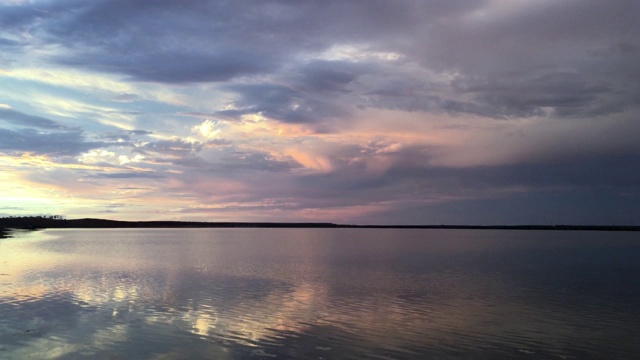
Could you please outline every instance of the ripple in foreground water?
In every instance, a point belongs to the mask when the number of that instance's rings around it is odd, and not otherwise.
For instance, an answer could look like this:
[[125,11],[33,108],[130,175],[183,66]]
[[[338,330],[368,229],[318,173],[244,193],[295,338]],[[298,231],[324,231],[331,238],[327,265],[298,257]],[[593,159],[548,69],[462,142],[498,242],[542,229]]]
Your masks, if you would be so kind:
[[0,359],[17,359],[501,359],[630,359],[640,357],[640,242],[637,233],[457,230],[278,229],[115,229],[106,230],[53,230],[17,234],[16,238],[0,239]]

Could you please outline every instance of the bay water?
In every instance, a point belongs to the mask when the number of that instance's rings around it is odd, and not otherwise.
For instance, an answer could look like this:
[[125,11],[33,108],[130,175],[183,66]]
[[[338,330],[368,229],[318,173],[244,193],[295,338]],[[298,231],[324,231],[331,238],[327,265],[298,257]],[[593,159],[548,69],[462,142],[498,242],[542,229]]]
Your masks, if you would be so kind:
[[242,229],[78,229],[19,232],[12,238],[0,239],[0,359],[584,359],[640,359],[640,233],[628,232],[408,229]]

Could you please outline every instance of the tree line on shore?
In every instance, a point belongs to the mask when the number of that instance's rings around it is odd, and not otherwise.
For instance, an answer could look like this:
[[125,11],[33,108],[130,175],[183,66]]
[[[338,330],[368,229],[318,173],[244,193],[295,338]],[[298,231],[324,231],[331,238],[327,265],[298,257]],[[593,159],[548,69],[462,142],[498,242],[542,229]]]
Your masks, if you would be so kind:
[[60,215],[38,215],[36,216],[12,216],[4,217],[0,218],[0,228],[8,228],[31,229],[43,228],[50,227],[55,224],[60,224],[60,222],[64,222],[64,217]]
[[257,228],[367,228],[382,229],[386,228],[397,229],[483,229],[506,230],[583,230],[606,231],[640,231],[640,226],[574,225],[451,225],[352,225],[328,223],[293,223],[271,222],[200,222],[178,221],[124,221],[86,218],[82,219],[68,219],[60,215],[40,215],[36,216],[9,216],[0,218],[0,236],[6,235],[6,229],[25,229],[66,228],[248,228],[252,227]]
[[289,223],[267,222],[202,222],[180,221],[124,221],[101,219],[88,218],[82,219],[66,219],[62,216],[58,215],[47,215],[43,216],[12,216],[0,218],[0,228],[34,229],[55,228],[182,228],[249,227],[277,228],[288,227],[339,227],[339,225],[328,223]]

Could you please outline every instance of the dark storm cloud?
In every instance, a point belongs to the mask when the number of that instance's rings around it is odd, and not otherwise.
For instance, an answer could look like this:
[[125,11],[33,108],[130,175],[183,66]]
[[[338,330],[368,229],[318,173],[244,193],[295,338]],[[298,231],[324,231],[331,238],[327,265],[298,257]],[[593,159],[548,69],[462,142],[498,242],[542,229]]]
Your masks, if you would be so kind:
[[239,95],[234,104],[237,109],[218,111],[216,115],[227,117],[237,117],[247,114],[260,114],[266,117],[289,123],[306,123],[334,117],[343,114],[344,110],[339,106],[327,101],[320,97],[315,97],[311,94],[282,85],[268,84],[239,84],[226,87]]
[[[342,1],[239,0],[235,1],[175,0],[137,1],[121,0],[28,2],[0,7],[0,48],[9,49],[2,54],[16,64],[22,50],[34,49],[27,63],[45,66],[49,63],[116,75],[121,79],[156,83],[131,85],[131,89],[108,97],[119,105],[138,110],[146,92],[171,93],[181,104],[180,117],[237,119],[254,113],[284,123],[302,124],[317,131],[299,142],[286,138],[260,139],[263,152],[254,148],[253,138],[219,140],[197,142],[160,136],[170,136],[156,116],[138,116],[132,125],[153,130],[158,136],[150,142],[134,142],[151,133],[143,130],[92,135],[103,142],[89,142],[82,132],[48,119],[0,108],[0,118],[9,128],[0,130],[0,151],[62,155],[74,155],[97,147],[117,145],[143,155],[153,168],[170,170],[175,165],[186,172],[174,176],[195,187],[194,194],[214,195],[227,190],[211,189],[215,179],[248,186],[232,196],[243,201],[279,200],[265,208],[325,209],[383,204],[396,214],[394,222],[431,223],[424,216],[442,211],[439,221],[455,223],[457,213],[470,223],[474,213],[514,214],[513,205],[551,209],[564,198],[577,205],[556,207],[569,211],[585,207],[593,215],[604,201],[581,196],[589,193],[610,194],[631,210],[637,209],[622,194],[638,199],[640,148],[635,140],[640,99],[640,20],[640,2],[635,0],[499,1],[476,0],[462,1]],[[424,135],[379,134],[381,140],[362,147],[353,143],[392,122],[398,114],[399,132],[424,131]],[[291,144],[310,158],[307,169],[281,152]],[[154,176],[146,173],[99,174],[113,179]],[[183,135],[195,124],[175,121]],[[330,141],[318,135],[321,129],[334,132]],[[505,200],[492,209],[488,199]],[[368,108],[395,110],[391,112],[364,111]],[[533,217],[544,210],[524,210]],[[475,209],[456,212],[456,206]],[[458,203],[440,206],[453,198]],[[522,199],[508,197],[523,192]],[[316,155],[322,166],[313,166]],[[442,131],[458,125],[456,131]]]
[[503,77],[499,79],[483,80],[480,84],[473,81],[457,81],[452,84],[454,90],[461,94],[473,94],[473,101],[464,103],[452,101],[443,103],[444,109],[478,114],[492,117],[515,116],[521,117],[546,115],[544,109],[553,109],[552,115],[563,116],[599,115],[623,110],[626,106],[614,107],[608,106],[614,101],[610,97],[614,96],[611,86],[602,81],[585,78],[584,74],[576,72],[569,73],[546,73],[530,79]]
[[[566,117],[617,112],[636,104],[640,94],[640,85],[631,80],[640,70],[640,56],[638,39],[640,4],[636,0],[505,3],[499,6],[483,0],[447,2],[433,1],[377,1],[357,2],[329,1],[317,2],[240,0],[231,2],[185,1],[147,1],[103,0],[94,2],[63,1],[4,6],[0,12],[1,27],[12,34],[31,33],[35,44],[55,44],[64,49],[54,56],[62,64],[127,75],[133,79],[166,83],[219,82],[255,75],[268,75],[283,81],[237,85],[233,90],[241,94],[238,110],[226,112],[228,116],[258,112],[282,121],[302,123],[342,114],[339,110],[354,99],[326,94],[348,92],[360,73],[344,64],[315,60],[300,65],[299,56],[324,51],[335,45],[355,45],[369,51],[394,52],[430,71],[455,74],[448,92],[429,88],[405,94],[392,87],[358,90],[363,99],[361,105],[413,111],[464,113],[495,117],[517,117],[548,114]],[[411,82],[415,74],[408,72],[398,77],[398,81]],[[266,97],[276,101],[272,105],[258,96],[255,91],[267,91]],[[404,63],[398,61],[396,71],[399,75]],[[300,69],[295,76],[283,73]],[[383,96],[372,100],[371,95]]]
[[494,225],[498,224],[509,225],[537,224],[544,225],[572,224],[577,225],[631,225],[640,223],[640,219],[637,215],[640,211],[640,192],[623,194],[606,188],[593,189],[577,188],[579,189],[545,190],[507,194],[508,196],[481,197],[472,199],[461,199],[449,201],[395,204],[386,211],[372,214],[366,218],[365,222],[384,224],[425,224]]
[[0,129],[0,151],[7,153],[31,153],[55,156],[75,156],[92,149],[109,146],[109,143],[87,141],[81,131],[73,131],[45,133],[30,129],[11,130],[7,129]]
[[634,35],[640,26],[636,20],[640,5],[634,0],[618,0],[610,2],[573,0],[560,2],[535,2],[516,4],[504,3],[494,15],[490,9],[481,9],[477,12],[467,11],[438,24],[424,24],[432,31],[422,33],[427,36],[421,46],[406,51],[435,67],[448,70],[457,69],[465,74],[479,76],[513,74],[526,70],[522,75],[529,75],[532,70],[544,71],[562,65],[575,68],[583,65],[589,52],[605,48],[617,43],[638,43]]
[[0,108],[0,120],[4,121],[17,126],[28,127],[34,127],[43,129],[60,130],[64,130],[69,128],[59,123],[49,119],[43,117],[32,115],[26,114],[12,109]]
[[[1,18],[5,27],[18,33],[28,30],[41,42],[61,45],[68,50],[56,57],[61,63],[129,75],[136,79],[172,83],[214,81],[223,81],[239,76],[273,71],[301,52],[323,50],[336,43],[336,39],[347,42],[369,41],[373,38],[392,41],[400,37],[418,21],[462,10],[464,6],[433,3],[426,7],[419,2],[392,3],[377,0],[364,3],[336,1],[321,2],[257,1],[211,2],[194,0],[141,2],[117,0],[105,0],[94,2],[68,1],[4,6]],[[465,5],[481,2],[469,0]]]
[[[0,7],[0,25],[4,30],[14,30],[18,32],[28,30],[29,27],[34,25],[33,23],[40,18],[45,16],[48,14],[56,14],[52,10],[57,7],[52,4],[45,6],[45,9],[39,6],[35,6],[32,4],[22,4],[20,5],[5,5]],[[70,5],[70,2],[65,2],[65,5]]]
[[375,71],[375,64],[362,64],[346,61],[331,61],[321,60],[310,62],[299,67],[297,76],[293,79],[297,87],[308,91],[317,92],[349,92],[347,88],[350,83],[355,82],[360,75]]
[[[423,46],[405,50],[425,65],[443,71],[450,71],[457,74],[454,89],[475,88],[474,94],[477,105],[486,106],[494,112],[495,116],[506,115],[524,116],[538,113],[544,108],[551,108],[560,116],[600,114],[621,111],[637,102],[640,88],[630,74],[640,72],[640,53],[633,51],[639,45],[636,33],[640,32],[640,23],[636,21],[640,6],[636,1],[568,1],[564,2],[534,2],[525,5],[525,11],[484,20],[481,15],[439,24],[429,30]],[[484,87],[478,88],[472,84],[485,83]],[[621,45],[626,51],[619,51]],[[604,54],[597,57],[594,53]]]
[[[288,37],[271,28],[281,22],[276,10],[270,17],[268,12],[260,12],[265,5],[260,2],[241,2],[171,1],[137,2],[114,0],[90,3],[76,2],[8,7],[8,13],[15,13],[22,21],[7,22],[5,26],[12,26],[18,30],[27,27],[39,36],[40,41],[64,46],[69,50],[55,57],[60,63],[89,68],[100,71],[122,73],[135,79],[171,83],[221,81],[244,75],[273,71],[294,48],[285,44],[301,38],[293,33]],[[67,11],[63,12],[58,10],[66,6]]]
[[17,33],[27,30],[37,36],[37,42],[61,45],[68,50],[55,56],[56,60],[63,64],[88,68],[99,71],[119,73],[129,75],[134,79],[169,83],[223,81],[238,76],[268,71],[275,67],[279,52],[273,52],[265,42],[257,39],[251,44],[245,43],[253,37],[242,31],[246,26],[242,22],[250,23],[258,14],[252,13],[248,14],[235,4],[218,2],[188,1],[171,1],[137,2],[113,0],[88,3],[72,1],[5,6],[2,12],[3,26]]
[[465,192],[481,194],[488,189],[498,190],[503,189],[552,189],[573,188],[594,189],[603,188],[618,189],[621,193],[625,189],[633,188],[640,182],[640,169],[632,165],[640,162],[640,155],[605,155],[570,161],[561,161],[554,164],[543,163],[527,164],[518,164],[498,167],[490,166],[483,166],[471,168],[454,168],[427,166],[405,165],[398,165],[391,168],[374,182],[369,179],[362,179],[351,185],[354,189],[381,186],[390,186],[402,179],[429,188],[439,195],[448,192],[459,193],[463,188]]
[[203,52],[185,52],[181,50],[172,53],[160,52],[131,53],[126,56],[115,58],[106,58],[97,61],[92,54],[86,55],[78,55],[68,58],[60,58],[60,62],[66,65],[88,67],[95,71],[125,73],[137,80],[171,83],[224,81],[243,75],[264,72],[272,68],[264,59],[259,59],[247,52],[232,50],[217,50],[223,53],[211,54]]
[[[429,165],[429,158],[439,151],[434,147],[412,147],[401,149],[393,153],[378,155],[389,166],[381,171],[368,171],[366,162],[346,161],[354,158],[354,153],[372,157],[378,148],[385,148],[384,144],[373,145],[370,150],[347,147],[337,150],[330,156],[334,168],[333,172],[310,174],[296,178],[293,184],[288,184],[280,196],[296,198],[299,208],[329,208],[343,206],[375,206],[382,203],[387,216],[395,212],[411,215],[404,220],[397,218],[392,222],[405,223],[430,223],[429,219],[417,220],[420,213],[412,214],[407,209],[415,207],[423,209],[422,214],[441,208],[448,208],[448,212],[461,205],[466,220],[472,218],[464,208],[472,200],[486,205],[489,199],[504,199],[521,196],[528,199],[522,203],[537,203],[541,209],[552,210],[564,192],[591,193],[596,194],[606,192],[616,198],[640,194],[637,185],[640,181],[640,170],[636,165],[640,160],[640,155],[613,153],[577,158],[560,158],[551,163],[547,161],[499,166],[478,166],[466,168],[455,168]],[[572,198],[575,202],[581,202],[584,209],[580,213],[586,216],[590,211],[593,218],[594,203],[603,201],[588,197],[578,199]],[[548,222],[548,217],[531,218],[544,222]],[[456,223],[455,218],[450,217],[444,223]],[[433,205],[453,201],[456,205]],[[557,218],[576,219],[575,215]],[[541,194],[539,199],[527,194]],[[499,223],[497,217],[493,217],[493,223]],[[631,201],[624,201],[626,207]],[[523,219],[527,217],[512,217]]]
[[235,109],[220,111],[216,115],[228,117],[236,117],[247,114],[259,114],[280,121],[290,123],[311,123],[347,115],[349,106],[342,104],[341,97],[351,92],[350,84],[357,82],[359,76],[373,72],[375,68],[375,64],[362,64],[346,61],[333,61],[319,60],[298,64],[281,76],[281,80],[289,85],[270,83],[239,84],[227,85],[226,89],[239,95],[233,103]]

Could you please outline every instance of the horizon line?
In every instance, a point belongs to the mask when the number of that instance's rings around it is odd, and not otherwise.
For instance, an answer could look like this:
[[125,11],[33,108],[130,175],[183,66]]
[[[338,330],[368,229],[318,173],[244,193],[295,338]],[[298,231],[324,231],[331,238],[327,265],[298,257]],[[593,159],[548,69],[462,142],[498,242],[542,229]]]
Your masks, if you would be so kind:
[[34,229],[53,228],[186,228],[309,228],[357,228],[400,229],[460,229],[533,230],[585,230],[608,231],[640,231],[640,226],[632,225],[608,225],[540,224],[495,225],[425,224],[344,224],[329,222],[259,222],[227,221],[194,221],[172,220],[118,220],[95,218],[66,219],[59,217],[35,216],[24,216],[20,217],[6,217],[0,218],[0,228]]

